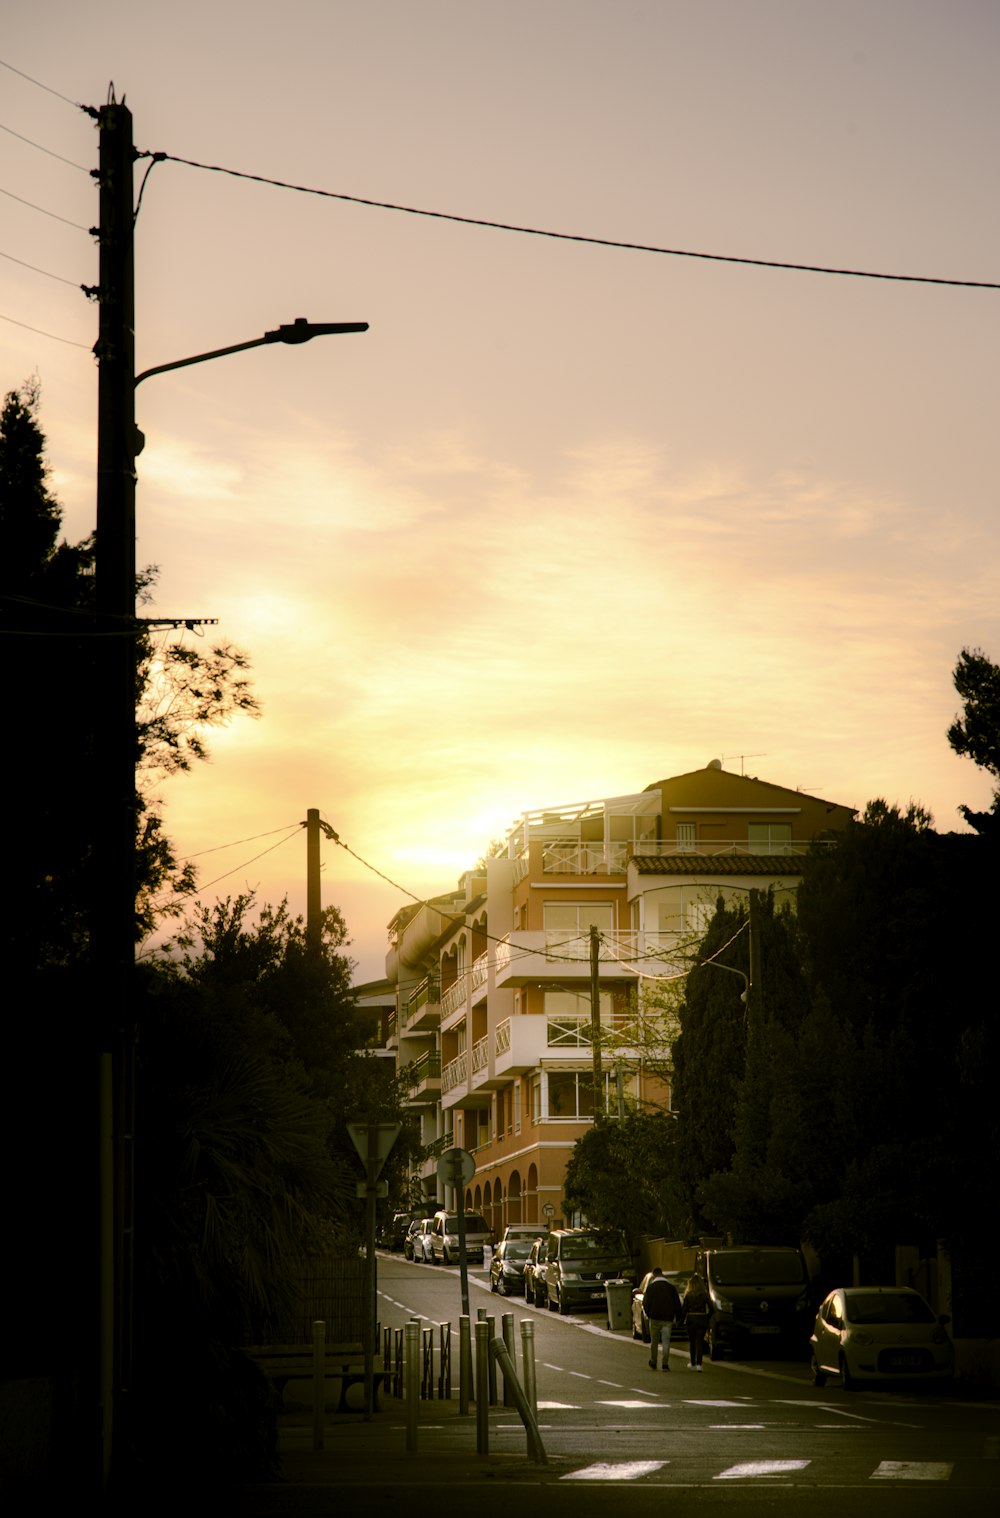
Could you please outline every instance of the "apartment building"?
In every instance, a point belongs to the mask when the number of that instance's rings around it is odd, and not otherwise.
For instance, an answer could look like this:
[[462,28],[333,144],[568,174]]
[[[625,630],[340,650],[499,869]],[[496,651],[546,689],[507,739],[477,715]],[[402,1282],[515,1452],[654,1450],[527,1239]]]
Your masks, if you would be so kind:
[[[809,845],[845,827],[853,809],[727,770],[715,759],[702,770],[656,782],[637,793],[525,812],[512,828],[501,851],[461,878],[455,891],[399,911],[390,924],[386,976],[396,989],[396,1012],[390,1016],[388,1042],[411,1079],[411,1101],[428,1155],[413,1179],[431,1210],[445,1200],[435,1169],[439,1152],[454,1145],[472,1152],[477,1167],[465,1200],[497,1230],[512,1222],[572,1223],[563,1201],[562,1180],[573,1145],[594,1121],[595,1090],[605,1112],[636,1104],[670,1107],[669,1081],[638,1035],[645,995],[665,978],[683,971],[682,955],[703,932],[719,898],[745,897],[753,887],[795,893]],[[599,1007],[601,1031],[595,1060],[594,1019]]]

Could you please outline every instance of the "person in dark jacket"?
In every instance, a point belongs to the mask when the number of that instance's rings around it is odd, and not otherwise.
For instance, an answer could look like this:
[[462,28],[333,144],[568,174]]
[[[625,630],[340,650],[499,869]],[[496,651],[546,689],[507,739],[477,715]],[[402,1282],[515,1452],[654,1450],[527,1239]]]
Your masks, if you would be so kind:
[[679,1295],[673,1283],[667,1280],[659,1267],[654,1267],[651,1279],[647,1283],[643,1296],[642,1307],[649,1324],[650,1336],[650,1368],[657,1369],[658,1346],[662,1343],[663,1355],[662,1370],[670,1371],[669,1352],[673,1324],[681,1316],[681,1304]]
[[704,1344],[709,1315],[709,1296],[704,1280],[697,1271],[692,1274],[685,1290],[682,1301],[682,1306],[688,1333],[690,1358],[688,1367],[701,1373]]

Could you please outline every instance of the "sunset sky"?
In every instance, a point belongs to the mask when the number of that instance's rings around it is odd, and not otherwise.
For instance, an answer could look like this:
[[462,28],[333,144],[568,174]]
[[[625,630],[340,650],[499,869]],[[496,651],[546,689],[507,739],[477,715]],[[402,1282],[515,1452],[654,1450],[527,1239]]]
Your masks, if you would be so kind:
[[523,809],[628,792],[724,756],[726,766],[860,808],[872,797],[925,804],[942,830],[961,827],[958,803],[987,804],[989,780],[947,749],[956,656],[968,644],[1000,660],[997,368],[1000,290],[810,273],[537,236],[354,203],[343,196],[622,244],[943,280],[1000,282],[999,6],[988,0],[295,0],[278,7],[242,0],[52,0],[7,10],[0,38],[0,338],[4,392],[38,375],[54,490],[73,541],[94,527],[97,312],[77,286],[96,283],[97,130],[75,105],[127,99],[137,147],[302,187],[294,190],[165,161],[148,174],[136,231],[137,368],[248,340],[292,319],[369,321],[369,333],[257,350],[149,380],[139,389],[138,563],[160,566],[154,614],[209,617],[250,656],[263,713],[212,738],[212,762],[165,788],[167,825],[181,855],[197,858],[206,900],[247,888],[304,909],[305,839],[294,827],[313,805],[369,866],[326,843],[323,900],[344,910],[360,981],[383,974],[386,922],[407,898],[374,869],[418,895],[446,891]]

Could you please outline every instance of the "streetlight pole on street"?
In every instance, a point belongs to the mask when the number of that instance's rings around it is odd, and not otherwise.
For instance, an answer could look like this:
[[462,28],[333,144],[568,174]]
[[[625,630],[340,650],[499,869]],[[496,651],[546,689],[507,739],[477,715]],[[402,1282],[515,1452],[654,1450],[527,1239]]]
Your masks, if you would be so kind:
[[132,113],[112,95],[111,101],[97,112],[100,134],[100,257],[98,361],[98,432],[95,595],[100,635],[95,656],[93,866],[90,958],[97,1053],[100,1139],[98,1194],[98,1269],[99,1331],[96,1396],[99,1411],[101,1482],[108,1485],[117,1416],[129,1403],[132,1350],[134,1186],[133,1118],[135,1029],[132,983],[134,960],[136,876],[135,756],[136,639],[141,631],[135,608],[135,461],[144,441],[135,424],[136,387],[151,376],[276,342],[299,345],[315,337],[368,331],[367,322],[313,323],[302,316],[255,339],[157,365],[135,375],[133,150]]

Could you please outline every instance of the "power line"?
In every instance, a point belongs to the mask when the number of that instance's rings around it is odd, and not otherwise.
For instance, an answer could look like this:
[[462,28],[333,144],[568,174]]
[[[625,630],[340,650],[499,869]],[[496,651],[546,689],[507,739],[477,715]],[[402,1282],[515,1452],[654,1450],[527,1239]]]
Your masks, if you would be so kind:
[[933,276],[904,274],[704,252],[558,231],[438,211],[320,189],[218,165],[207,164],[163,152],[136,151],[137,158],[149,158],[154,162],[173,162],[189,167],[301,193],[379,209],[477,227],[627,251],[651,253],[656,255],[834,276],[965,288],[1000,289],[1000,283]]
[[86,173],[90,172],[87,168],[36,142],[2,123],[0,123],[0,130],[5,132],[48,156]]
[[16,325],[32,332],[63,343],[92,351],[92,345],[63,337],[44,330],[0,313],[0,320]]
[[41,82],[3,59],[0,59],[0,65],[30,83],[70,105],[77,109],[82,109],[79,103],[72,100],[57,90]]
[[83,289],[82,285],[78,282],[48,271],[10,254],[0,250],[0,256],[25,268],[67,285],[75,289]]
[[0,193],[37,212],[89,234],[91,230],[81,224],[72,221],[25,199],[4,188],[0,187]]

